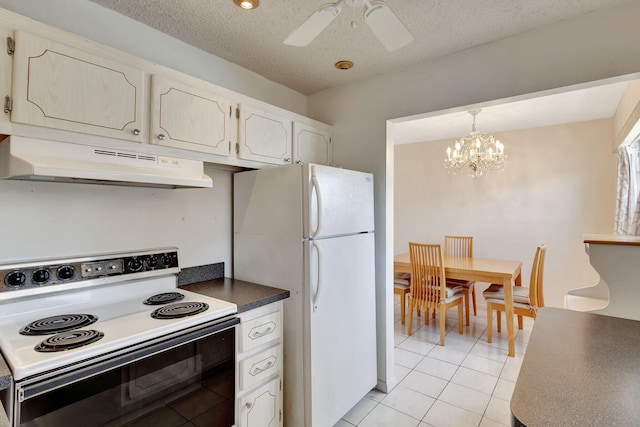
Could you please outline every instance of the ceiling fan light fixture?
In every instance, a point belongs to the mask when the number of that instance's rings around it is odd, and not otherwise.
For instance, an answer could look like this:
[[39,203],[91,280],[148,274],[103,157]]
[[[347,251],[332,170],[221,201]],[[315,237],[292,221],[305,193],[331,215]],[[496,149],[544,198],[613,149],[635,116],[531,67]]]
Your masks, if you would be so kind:
[[342,60],[335,63],[335,67],[340,70],[348,70],[352,68],[353,66],[353,62],[346,60]]
[[289,34],[289,36],[284,40],[284,44],[293,46],[302,47],[309,45],[338,15],[342,9],[342,2],[337,2],[324,5],[310,16],[301,26]]
[[365,21],[377,37],[383,44],[388,51],[394,51],[405,46],[414,40],[414,37],[400,20],[388,6],[382,0],[366,1],[364,14],[363,14]]
[[251,10],[257,8],[259,5],[259,0],[234,0],[234,3],[241,8],[245,10]]

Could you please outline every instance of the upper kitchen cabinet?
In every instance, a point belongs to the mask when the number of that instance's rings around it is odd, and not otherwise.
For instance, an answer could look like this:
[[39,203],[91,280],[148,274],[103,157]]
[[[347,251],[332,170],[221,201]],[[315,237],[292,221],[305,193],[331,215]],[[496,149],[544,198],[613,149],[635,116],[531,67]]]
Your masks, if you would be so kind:
[[292,148],[292,120],[282,115],[278,115],[250,105],[242,104],[239,107],[239,128],[238,157],[242,159],[278,165],[290,164]]
[[331,165],[332,157],[331,131],[330,127],[322,124],[312,125],[301,123],[297,121],[293,123],[293,158],[295,163],[312,163],[324,165]]
[[16,31],[13,70],[11,122],[21,123],[140,142],[147,140],[145,121],[145,73],[141,70],[76,49],[70,46],[21,31]]
[[183,149],[220,155],[229,156],[231,135],[231,106],[228,100],[220,96],[212,89],[202,89],[189,86],[155,75],[151,79],[151,143]]

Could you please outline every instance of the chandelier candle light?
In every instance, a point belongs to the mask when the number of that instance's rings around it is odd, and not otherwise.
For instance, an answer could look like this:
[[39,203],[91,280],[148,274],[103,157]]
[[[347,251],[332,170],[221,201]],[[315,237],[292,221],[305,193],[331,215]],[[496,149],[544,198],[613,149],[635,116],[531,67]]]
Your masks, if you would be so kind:
[[478,109],[469,111],[473,118],[472,131],[470,135],[461,137],[456,140],[453,151],[451,147],[447,147],[447,157],[444,161],[445,168],[451,173],[455,174],[459,172],[467,171],[471,177],[477,177],[482,176],[484,172],[490,172],[503,169],[507,157],[504,153],[504,145],[492,135],[488,134],[481,134],[476,131],[476,116],[482,110]]

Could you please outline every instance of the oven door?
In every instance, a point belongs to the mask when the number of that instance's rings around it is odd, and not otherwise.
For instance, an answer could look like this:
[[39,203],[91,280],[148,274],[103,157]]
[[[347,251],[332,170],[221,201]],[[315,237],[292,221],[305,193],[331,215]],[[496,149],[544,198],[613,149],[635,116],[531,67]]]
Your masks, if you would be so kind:
[[13,426],[110,426],[133,425],[166,426],[199,425],[228,427],[234,425],[235,373],[235,326],[239,321],[235,318],[204,327],[193,328],[169,338],[140,346],[123,354],[42,380],[26,380],[16,385],[14,397]]

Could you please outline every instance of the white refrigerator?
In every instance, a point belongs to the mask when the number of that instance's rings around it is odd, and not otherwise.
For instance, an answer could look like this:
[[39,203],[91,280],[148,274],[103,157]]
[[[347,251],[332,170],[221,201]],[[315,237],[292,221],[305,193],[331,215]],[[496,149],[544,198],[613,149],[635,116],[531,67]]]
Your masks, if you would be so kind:
[[331,427],[377,384],[375,293],[373,175],[366,173],[319,165],[305,164],[271,168],[234,174],[234,278],[289,290],[291,295],[284,303],[284,425],[290,427]]

